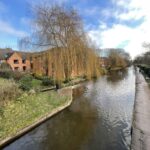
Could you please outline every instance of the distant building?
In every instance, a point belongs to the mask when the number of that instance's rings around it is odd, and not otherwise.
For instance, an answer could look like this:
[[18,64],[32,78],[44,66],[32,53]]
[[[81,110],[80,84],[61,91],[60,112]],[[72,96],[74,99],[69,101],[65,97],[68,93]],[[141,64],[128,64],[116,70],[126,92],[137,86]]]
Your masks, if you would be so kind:
[[106,68],[110,66],[110,62],[108,57],[101,57],[99,58],[100,62],[100,66]]
[[14,72],[15,71],[29,71],[31,70],[31,66],[30,55],[29,53],[23,52],[14,51],[10,49],[0,49],[0,64],[6,62],[4,63],[8,63]]

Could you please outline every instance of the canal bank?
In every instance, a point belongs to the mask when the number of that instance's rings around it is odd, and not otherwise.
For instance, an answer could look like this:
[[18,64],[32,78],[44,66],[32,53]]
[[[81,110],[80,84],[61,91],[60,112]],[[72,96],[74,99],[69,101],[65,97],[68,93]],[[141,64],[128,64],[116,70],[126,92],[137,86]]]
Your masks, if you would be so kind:
[[117,71],[112,73],[107,76],[103,76],[97,79],[98,80],[84,82],[81,86],[75,86],[73,92],[73,100],[70,106],[42,124],[36,128],[32,130],[9,145],[2,150],[6,150],[58,150],[109,150],[129,150],[131,141],[131,133],[132,115],[135,96],[135,75],[132,67],[124,71]]
[[58,106],[47,113],[41,117],[36,119],[32,124],[30,124],[17,132],[16,133],[11,135],[0,141],[0,149],[10,143],[14,141],[28,132],[32,130],[47,120],[60,112],[71,105],[73,99],[72,96],[72,91],[74,87],[67,87],[62,89],[61,89],[57,92],[60,97],[68,97],[68,100],[59,106]]
[[149,150],[150,148],[150,90],[147,83],[146,82],[142,74],[137,70],[136,73],[136,89],[135,100],[133,117],[132,134],[131,150]]

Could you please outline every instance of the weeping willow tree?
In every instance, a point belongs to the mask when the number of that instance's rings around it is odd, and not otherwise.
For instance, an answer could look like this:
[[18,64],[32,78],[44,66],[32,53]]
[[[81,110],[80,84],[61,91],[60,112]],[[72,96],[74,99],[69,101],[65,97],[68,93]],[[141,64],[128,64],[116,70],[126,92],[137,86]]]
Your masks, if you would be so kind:
[[51,76],[57,81],[61,81],[72,77],[79,76],[86,76],[89,78],[98,76],[100,73],[100,67],[98,59],[94,51],[87,42],[87,38],[85,33],[83,29],[82,21],[81,19],[75,10],[71,8],[67,9],[62,6],[54,5],[56,6],[42,5],[36,5],[33,10],[34,18],[33,20],[34,24],[34,31],[30,37],[24,37],[20,42],[21,47],[29,45],[33,48],[39,48],[47,51],[33,54],[33,73],[41,75],[46,75]]

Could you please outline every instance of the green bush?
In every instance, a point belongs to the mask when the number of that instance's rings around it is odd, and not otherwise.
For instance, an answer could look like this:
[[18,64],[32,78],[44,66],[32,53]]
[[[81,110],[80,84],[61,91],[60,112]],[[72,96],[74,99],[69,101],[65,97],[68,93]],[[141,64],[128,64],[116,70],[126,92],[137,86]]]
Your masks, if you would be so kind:
[[13,71],[9,70],[5,70],[4,72],[4,70],[0,70],[0,77],[7,79],[9,79],[13,78]]
[[73,79],[68,78],[63,81],[64,84],[68,83]]
[[17,81],[18,81],[22,78],[27,75],[26,73],[17,71],[14,71],[12,75],[12,78]]
[[17,81],[18,81],[24,76],[28,74],[26,73],[17,71],[7,70],[0,70],[0,77],[7,79],[13,79]]
[[4,62],[1,64],[0,65],[0,70],[6,71],[7,69],[7,71],[10,70],[8,71],[12,70],[10,65],[8,63]]
[[33,74],[34,78],[38,80],[42,80],[43,78],[43,76],[35,74]]
[[47,77],[43,77],[42,82],[43,85],[46,86],[54,85],[54,80],[51,78]]
[[25,75],[25,76],[21,78],[19,82],[20,84],[20,88],[25,91],[29,91],[32,87],[32,81],[33,77],[30,75]]

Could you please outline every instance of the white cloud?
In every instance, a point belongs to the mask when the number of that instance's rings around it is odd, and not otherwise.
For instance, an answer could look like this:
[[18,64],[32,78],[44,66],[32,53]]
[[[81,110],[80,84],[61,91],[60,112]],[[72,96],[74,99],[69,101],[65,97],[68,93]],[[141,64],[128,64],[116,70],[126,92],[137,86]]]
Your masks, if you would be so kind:
[[101,11],[101,15],[105,18],[103,19],[107,19],[113,16],[114,14],[115,16],[115,13],[113,9],[111,8],[105,8],[107,9],[102,9]]
[[147,31],[146,29],[148,24],[146,21],[145,24],[143,24],[140,26],[134,29],[125,25],[117,24],[112,27],[113,28],[108,28],[102,31],[100,27],[98,30],[93,30],[89,31],[89,35],[92,39],[99,47],[104,48],[111,47],[113,48],[118,47],[123,43],[127,41],[128,41],[126,46],[124,47],[126,51],[130,53],[132,57],[134,57],[142,52],[143,52],[142,43],[148,39],[150,39],[150,31]]
[[1,2],[0,3],[0,33],[3,33],[9,35],[7,34],[12,35],[13,35],[17,37],[21,37],[27,35],[27,33],[23,31],[20,31],[16,29],[7,22],[6,20],[8,20],[8,17],[7,19],[3,17],[3,15],[4,13],[6,18],[8,10],[6,5]]
[[145,15],[142,13],[141,13],[139,9],[134,9],[127,12],[128,13],[123,13],[119,15],[118,16],[119,19],[124,20],[129,20],[133,19],[134,20],[138,20],[142,18],[144,18]]
[[[127,41],[126,46],[124,47],[126,51],[130,53],[132,57],[134,57],[144,51],[142,47],[142,43],[149,40],[150,43],[150,13],[149,4],[148,0],[141,0],[143,1],[137,0],[132,0],[128,1],[122,0],[112,0],[112,1],[116,8],[116,10],[112,15],[117,18],[116,19],[119,23],[115,23],[110,27],[103,28],[102,29],[102,24],[100,24],[98,29],[89,31],[89,35],[98,46],[102,48],[113,47],[118,47]],[[137,25],[134,27],[121,23],[123,21],[130,21],[130,23],[134,23],[134,21],[137,21],[142,18],[143,18],[143,20],[141,24]],[[109,12],[109,10],[105,10],[104,16],[106,14],[107,16],[111,14],[108,13],[107,15],[107,11]]]
[[[130,0],[125,1],[122,0],[118,1],[116,1],[116,5],[119,6],[123,7],[125,12],[118,14],[118,16],[117,17],[122,20],[130,20],[132,19],[137,20],[143,17],[150,17],[150,13],[149,4],[148,0],[132,0],[128,1]],[[123,3],[121,4],[123,5],[120,5],[120,1]]]
[[31,26],[32,22],[32,20],[31,19],[26,17],[22,17],[20,20],[21,24],[24,26]]
[[18,37],[22,37],[27,35],[27,33],[23,31],[18,30],[13,27],[8,23],[1,20],[0,21],[0,32],[6,34],[12,35]]
[[100,22],[100,27],[99,25],[100,29],[104,30],[107,29],[107,24],[103,22]]

